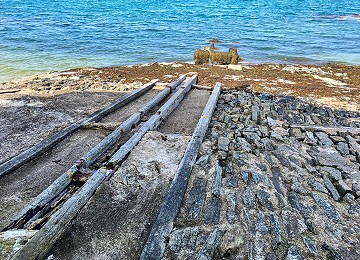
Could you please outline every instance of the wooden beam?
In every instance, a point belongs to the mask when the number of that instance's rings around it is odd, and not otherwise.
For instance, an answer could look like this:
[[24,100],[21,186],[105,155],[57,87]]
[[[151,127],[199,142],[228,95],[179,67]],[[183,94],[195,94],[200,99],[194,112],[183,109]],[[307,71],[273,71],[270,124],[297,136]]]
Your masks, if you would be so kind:
[[50,250],[54,243],[65,231],[70,226],[70,222],[87,202],[89,198],[93,195],[97,188],[106,177],[108,173],[107,169],[102,168],[94,172],[90,178],[79,191],[68,200],[64,204],[34,236],[10,259],[24,260],[37,259],[42,259],[46,258],[46,253]]
[[[133,126],[137,125],[140,121],[142,117],[141,112],[136,112],[121,124],[111,133],[89,151],[81,157],[80,161],[72,166],[64,173],[60,176],[47,188],[35,198],[30,203],[14,216],[10,223],[3,229],[6,230],[17,228],[22,228],[27,221],[29,220],[64,190],[69,185],[72,180],[72,176],[82,167],[87,168],[91,166],[99,156],[109,149],[122,136],[124,132],[131,130]],[[144,105],[140,111],[142,111],[143,115],[149,112],[152,106],[159,104],[162,100],[166,98],[162,91],[152,99]],[[182,76],[171,85],[175,87],[178,86],[186,77]]]
[[0,165],[0,177],[5,174],[9,173],[22,165],[39,156],[51,148],[71,134],[77,130],[83,125],[90,122],[97,122],[105,116],[119,108],[125,105],[149,91],[155,85],[158,80],[154,80],[149,83],[145,85],[141,88],[135,90],[121,97],[114,102],[104,108],[99,110],[87,117],[82,119],[75,123],[65,128],[59,132],[45,139],[39,143],[7,161]]
[[[100,185],[105,179],[109,175],[116,169],[126,156],[138,143],[146,132],[157,127],[164,119],[157,113],[150,118],[118,151],[112,158],[112,162],[108,167],[97,170],[77,193],[67,201],[64,204],[34,236],[10,259],[19,259],[23,260],[40,259],[45,257],[47,253],[70,225],[71,221],[86,203]],[[184,84],[190,84],[190,88],[184,88],[179,91],[190,91],[192,83],[196,82],[198,76],[193,76]],[[178,104],[182,101],[177,99],[176,99],[172,101]],[[167,102],[163,106],[173,106]]]
[[360,128],[350,127],[328,126],[324,126],[306,125],[290,125],[291,128],[298,128],[306,130],[317,131],[330,131],[343,132],[356,133],[360,133]]
[[161,259],[165,250],[166,244],[166,238],[168,238],[173,228],[174,220],[179,211],[183,197],[185,193],[189,178],[199,150],[217,103],[218,98],[221,90],[221,84],[217,82],[210,97],[189,143],[166,196],[156,220],[152,227],[150,234],[140,256],[140,260],[155,259]]

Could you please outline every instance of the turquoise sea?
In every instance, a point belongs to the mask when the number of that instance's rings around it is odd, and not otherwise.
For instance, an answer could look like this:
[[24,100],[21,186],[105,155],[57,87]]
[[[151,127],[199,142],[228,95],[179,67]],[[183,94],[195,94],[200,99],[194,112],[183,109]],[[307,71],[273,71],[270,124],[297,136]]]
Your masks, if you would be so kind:
[[192,61],[192,55],[196,48],[207,44],[205,40],[215,37],[225,41],[220,47],[227,48],[233,45],[237,46],[241,57],[250,63],[318,63],[331,62],[355,64],[360,65],[360,19],[352,16],[360,13],[360,0],[185,0],[61,0],[0,0],[0,81],[6,80],[48,71],[90,66],[95,67],[169,61]]

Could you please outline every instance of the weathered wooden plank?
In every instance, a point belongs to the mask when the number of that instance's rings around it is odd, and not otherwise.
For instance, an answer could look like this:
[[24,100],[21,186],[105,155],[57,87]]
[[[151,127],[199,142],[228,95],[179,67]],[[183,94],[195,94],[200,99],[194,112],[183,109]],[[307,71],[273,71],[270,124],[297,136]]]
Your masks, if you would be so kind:
[[154,80],[149,83],[145,85],[141,88],[135,90],[121,97],[111,104],[87,117],[82,119],[75,123],[65,128],[59,132],[45,139],[39,143],[7,161],[0,165],[0,176],[4,175],[10,172],[31,160],[37,157],[45,152],[74,132],[80,128],[84,124],[91,122],[96,122],[108,114],[125,105],[142,95],[149,91],[155,85],[158,80]]
[[[112,164],[107,164],[108,168],[102,168],[95,172],[79,191],[64,204],[49,220],[15,255],[12,259],[40,259],[45,257],[47,252],[49,251],[56,241],[65,231],[69,227],[71,220],[75,217],[77,213],[85,204],[99,186],[111,172],[118,167],[118,165],[125,157],[138,143],[146,132],[155,128],[164,120],[159,114],[155,114],[137,131],[135,133],[118,151],[120,151],[116,160],[112,160]],[[189,91],[190,88],[186,89],[182,89],[181,91]],[[193,82],[193,77],[187,81],[189,82]],[[178,99],[172,101],[179,104]],[[126,147],[123,150],[122,147]]]
[[179,211],[184,194],[185,193],[189,178],[199,150],[214,111],[221,89],[221,84],[217,83],[210,97],[189,143],[166,196],[156,220],[152,227],[151,231],[140,257],[141,260],[150,259],[161,259],[165,250],[166,240],[173,228],[173,223],[175,218]]
[[320,131],[332,131],[343,132],[356,133],[360,133],[360,128],[352,127],[348,127],[330,126],[324,126],[306,125],[290,125],[291,128],[300,128],[305,130]]
[[[24,208],[18,213],[14,217],[4,230],[15,228],[20,228],[35,214],[62,192],[71,182],[73,174],[77,172],[80,167],[87,168],[93,164],[97,158],[112,146],[121,136],[124,132],[129,131],[132,127],[140,122],[141,118],[141,112],[137,112],[132,115],[99,143],[88,152],[80,158],[80,163],[73,165],[69,170],[64,173],[46,189],[35,198],[33,199],[31,203]],[[144,105],[144,107],[140,110],[146,113],[152,108],[148,105],[150,104],[155,106],[167,97],[160,93]],[[181,76],[180,78],[168,86],[176,87],[184,80],[185,76]],[[156,99],[156,103],[152,101]],[[161,99],[158,98],[160,95]]]
[[32,238],[10,259],[26,260],[33,259],[42,259],[46,257],[46,253],[50,250],[54,243],[64,232],[69,226],[70,222],[93,194],[106,177],[108,170],[103,167],[92,174],[90,178],[78,192],[66,202]]

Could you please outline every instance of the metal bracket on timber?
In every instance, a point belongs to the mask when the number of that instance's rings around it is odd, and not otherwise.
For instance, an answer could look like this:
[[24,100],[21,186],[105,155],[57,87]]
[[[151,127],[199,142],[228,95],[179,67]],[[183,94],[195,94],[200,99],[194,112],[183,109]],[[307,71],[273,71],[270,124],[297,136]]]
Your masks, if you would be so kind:
[[144,115],[145,115],[154,107],[166,98],[171,92],[174,89],[178,86],[185,80],[185,76],[181,76],[144,105],[140,110],[132,115],[122,123],[111,133],[89,151],[81,157],[82,158],[59,177],[47,188],[36,197],[25,207],[19,212],[16,215],[4,229],[5,230],[16,228],[22,228],[28,221],[35,221],[34,216],[38,214],[38,212],[42,211],[45,206],[52,201],[62,192],[66,189],[73,179],[73,176],[82,168],[89,168],[96,160],[102,154],[115,144],[124,133],[130,130],[140,122]]
[[71,221],[86,203],[103,181],[117,169],[128,154],[138,143],[146,132],[154,129],[161,124],[172,111],[178,106],[185,96],[190,90],[192,85],[197,82],[197,74],[183,83],[180,88],[158,111],[158,112],[142,125],[135,133],[112,157],[109,161],[106,168],[104,167],[94,172],[85,184],[70,199],[66,201],[60,209],[54,213],[44,225],[11,259],[40,259],[45,258],[46,254],[52,247],[70,225]]
[[0,176],[7,174],[29,161],[39,156],[48,150],[71,134],[79,129],[83,125],[92,122],[97,122],[107,115],[124,106],[130,102],[144,94],[154,87],[154,86],[160,80],[156,79],[143,86],[143,87],[135,90],[121,97],[114,102],[104,108],[99,110],[92,114],[76,122],[65,128],[59,132],[45,139],[39,143],[32,147],[17,155],[4,163],[0,165]]
[[178,213],[188,182],[189,178],[199,150],[214,111],[216,107],[217,101],[221,91],[221,84],[217,82],[210,97],[189,143],[166,196],[156,220],[152,227],[151,231],[140,257],[141,260],[152,259],[161,259],[165,249],[166,239],[170,234],[173,228],[174,220]]

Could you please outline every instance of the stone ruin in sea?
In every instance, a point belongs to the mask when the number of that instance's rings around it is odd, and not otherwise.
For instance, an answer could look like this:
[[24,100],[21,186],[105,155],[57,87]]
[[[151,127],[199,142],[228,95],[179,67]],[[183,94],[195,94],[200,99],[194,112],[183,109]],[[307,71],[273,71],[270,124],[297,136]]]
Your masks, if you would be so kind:
[[216,51],[215,43],[221,43],[223,42],[217,39],[218,38],[214,38],[207,41],[212,45],[202,48],[198,48],[194,53],[193,57],[195,64],[216,64],[220,65],[237,64],[241,59],[238,54],[237,49],[236,47],[231,47],[228,52],[226,52]]

